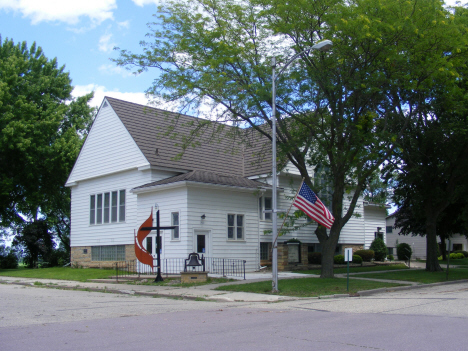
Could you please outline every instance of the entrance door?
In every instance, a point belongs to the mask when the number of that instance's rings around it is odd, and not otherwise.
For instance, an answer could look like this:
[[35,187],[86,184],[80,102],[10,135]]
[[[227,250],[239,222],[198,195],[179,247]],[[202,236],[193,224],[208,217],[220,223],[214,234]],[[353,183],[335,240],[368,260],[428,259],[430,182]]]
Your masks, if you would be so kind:
[[198,253],[201,257],[202,253],[205,256],[209,256],[209,232],[207,231],[200,231],[196,230],[194,233],[194,251]]
[[[202,254],[205,258],[209,256],[210,256],[210,252],[209,231],[201,231],[195,230],[194,235],[194,251],[198,253],[201,258]],[[205,260],[205,269],[210,272],[210,264],[209,260]]]

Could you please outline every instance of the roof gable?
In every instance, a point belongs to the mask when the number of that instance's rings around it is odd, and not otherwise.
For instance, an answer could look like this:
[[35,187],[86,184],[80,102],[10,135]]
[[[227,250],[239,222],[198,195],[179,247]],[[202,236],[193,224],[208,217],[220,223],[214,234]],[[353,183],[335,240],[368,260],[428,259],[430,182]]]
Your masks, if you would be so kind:
[[[207,121],[196,118],[112,98],[105,97],[143,154],[152,166],[190,171],[197,170],[236,176],[247,176],[266,173],[271,170],[271,156],[261,157],[262,151],[262,144],[259,137],[250,136],[251,143],[255,147],[243,147],[226,135],[232,127],[226,126],[225,130],[211,138],[212,133],[208,132],[192,139],[193,147],[186,148],[179,160],[178,155],[184,150],[176,144],[182,139],[190,137],[190,132],[198,123]],[[217,128],[219,124],[212,121],[209,127]]]
[[105,108],[106,100],[104,100],[102,106],[98,112],[88,135],[67,181],[66,185],[69,186],[78,181],[118,172],[150,164],[130,135],[128,131],[117,116],[115,112],[109,105]]

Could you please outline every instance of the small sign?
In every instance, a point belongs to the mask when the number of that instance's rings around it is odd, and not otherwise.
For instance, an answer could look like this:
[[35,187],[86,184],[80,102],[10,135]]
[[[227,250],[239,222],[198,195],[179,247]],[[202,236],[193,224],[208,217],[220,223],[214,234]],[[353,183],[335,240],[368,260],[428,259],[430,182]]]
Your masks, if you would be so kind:
[[288,243],[288,263],[300,263],[299,243]]
[[352,248],[345,248],[345,252],[344,259],[345,262],[352,262],[352,258],[353,254]]

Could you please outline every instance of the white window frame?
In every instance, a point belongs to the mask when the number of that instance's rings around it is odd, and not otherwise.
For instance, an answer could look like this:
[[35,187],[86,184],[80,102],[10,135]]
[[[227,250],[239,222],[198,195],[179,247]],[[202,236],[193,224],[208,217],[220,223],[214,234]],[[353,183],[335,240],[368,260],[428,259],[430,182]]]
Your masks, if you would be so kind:
[[[270,196],[262,196],[260,197],[259,198],[259,216],[260,220],[265,221],[271,221],[272,219],[272,213],[270,212],[265,213],[264,210],[271,210],[272,208],[272,197]],[[268,209],[265,204],[267,198],[270,202],[270,205]]]
[[[180,211],[173,211],[175,212],[171,212],[171,226],[176,226],[177,228],[171,230],[171,240],[174,241],[180,241]],[[174,217],[175,214],[177,214],[177,224],[175,224]],[[177,232],[177,237],[176,235]]]
[[[89,208],[89,224],[90,226],[116,223],[124,223],[126,215],[125,211],[126,209],[126,189],[119,189],[121,190],[95,193],[90,195]],[[108,197],[109,202],[106,207],[106,197]]]
[[[228,213],[227,216],[227,240],[230,241],[245,241],[245,215],[243,214]],[[234,216],[234,220],[233,225],[228,225],[230,224],[229,220],[229,216]],[[238,219],[241,215],[242,219],[242,226],[238,227]],[[229,236],[229,228],[233,228],[233,236],[231,239]],[[242,236],[240,239],[238,236],[238,230],[241,229],[242,231]]]

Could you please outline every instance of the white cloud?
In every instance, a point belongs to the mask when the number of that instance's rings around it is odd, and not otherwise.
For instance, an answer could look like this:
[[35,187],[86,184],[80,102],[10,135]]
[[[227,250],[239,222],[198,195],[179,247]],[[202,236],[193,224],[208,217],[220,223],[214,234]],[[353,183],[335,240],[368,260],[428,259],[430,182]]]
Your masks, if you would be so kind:
[[112,37],[112,34],[104,34],[106,35],[102,35],[99,40],[99,50],[105,52],[111,52],[116,45],[116,44],[111,41]]
[[117,8],[116,0],[82,0],[78,1],[62,0],[0,0],[0,9],[11,10],[20,12],[23,16],[31,19],[32,24],[37,24],[41,22],[55,21],[62,22],[72,25],[76,25],[79,21],[81,17],[88,17],[94,24],[98,24],[108,19],[113,19],[113,10]]
[[105,96],[113,97],[119,99],[144,105],[150,105],[149,100],[144,92],[138,93],[131,92],[109,91],[106,88],[106,87],[94,84],[90,84],[86,85],[79,85],[75,86],[72,95],[76,97],[82,96],[91,92],[94,91],[94,98],[90,101],[90,105],[94,107],[98,107],[101,105],[102,101]]
[[127,21],[119,22],[117,23],[119,28],[129,28],[130,26],[130,22],[128,19]]
[[116,74],[121,76],[125,78],[130,76],[134,76],[132,72],[114,64],[103,64],[98,68],[100,72],[101,72],[108,75],[112,75]]
[[157,5],[161,4],[161,1],[159,0],[131,0],[138,6],[143,7],[144,5],[153,4]]

